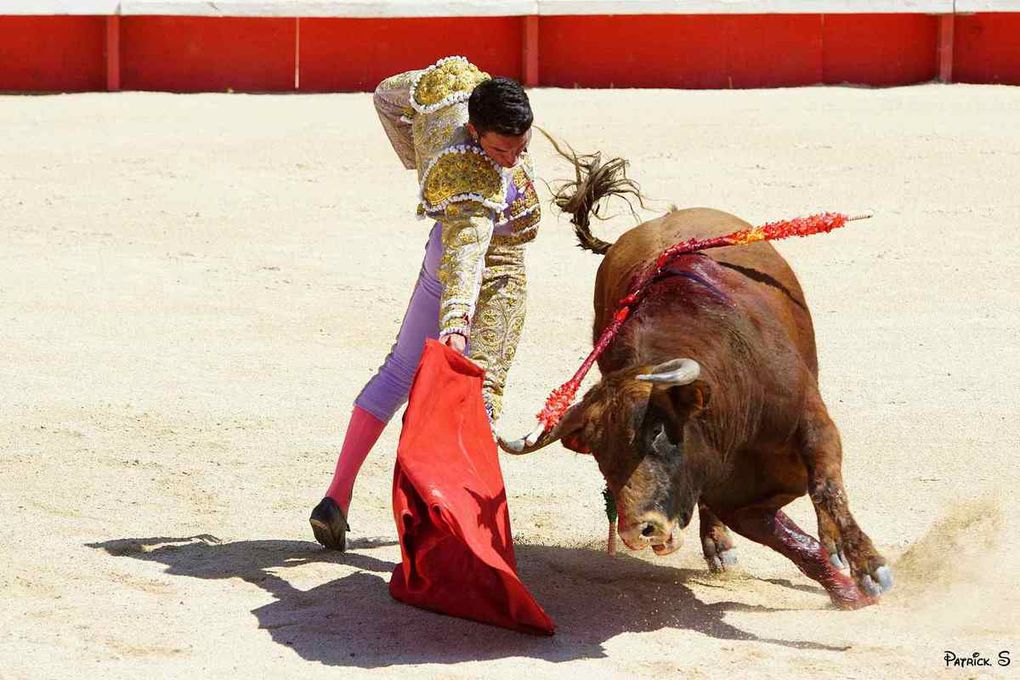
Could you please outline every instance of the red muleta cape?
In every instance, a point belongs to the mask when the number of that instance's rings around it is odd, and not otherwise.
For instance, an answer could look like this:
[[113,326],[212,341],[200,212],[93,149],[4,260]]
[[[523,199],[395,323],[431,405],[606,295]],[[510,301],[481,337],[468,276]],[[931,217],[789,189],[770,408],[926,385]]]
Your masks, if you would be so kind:
[[393,487],[393,508],[403,560],[394,570],[389,586],[391,595],[397,600],[425,609],[539,635],[552,635],[555,626],[517,576],[505,490],[494,443],[480,390],[484,371],[465,357],[435,341],[428,339],[411,389],[398,448]]

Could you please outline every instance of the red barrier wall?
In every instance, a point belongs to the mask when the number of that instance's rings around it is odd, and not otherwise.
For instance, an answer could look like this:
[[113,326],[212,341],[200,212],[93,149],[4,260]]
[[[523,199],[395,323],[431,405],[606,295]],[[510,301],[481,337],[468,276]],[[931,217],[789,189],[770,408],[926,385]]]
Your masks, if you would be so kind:
[[183,92],[198,91],[293,91],[296,64],[295,41],[295,20],[286,18],[217,18],[154,16],[124,16],[120,21],[121,87],[127,90],[153,90]]
[[554,86],[720,88],[774,87],[846,82],[876,85],[898,85],[928,81],[937,77],[938,17],[926,15],[744,15],[592,17],[542,17],[540,27],[541,83]]
[[539,37],[540,82],[549,86],[717,88],[801,85],[820,82],[820,17],[816,15],[677,15],[643,16],[560,16],[540,18]]
[[885,86],[903,85],[933,80],[938,74],[938,59],[937,50],[939,17],[921,14],[871,14],[867,15],[824,15],[823,20],[823,82],[829,84],[849,83]]
[[105,53],[105,21],[104,17],[78,16],[0,16],[0,91],[93,91],[106,89]]
[[[526,57],[539,86],[740,88],[849,83],[883,86],[926,82],[951,71],[957,81],[1020,84],[1020,13],[987,13],[944,17],[921,14],[813,14],[486,17],[365,19],[337,18],[230,18],[171,16],[71,17],[67,16],[0,16],[0,91],[72,91],[116,89],[118,77],[121,89],[180,91],[371,91],[385,75],[428,64],[447,54],[465,54],[487,71],[523,79]],[[107,50],[107,25],[111,41]]]
[[956,16],[954,51],[955,58],[954,79],[959,82],[1020,84],[1020,14],[977,14],[969,16]]
[[441,58],[452,54],[463,55],[484,70],[521,79],[523,17],[452,18],[349,19],[303,18],[299,20],[300,61],[301,65],[300,91],[314,92],[371,90],[384,78],[393,74],[430,64]]

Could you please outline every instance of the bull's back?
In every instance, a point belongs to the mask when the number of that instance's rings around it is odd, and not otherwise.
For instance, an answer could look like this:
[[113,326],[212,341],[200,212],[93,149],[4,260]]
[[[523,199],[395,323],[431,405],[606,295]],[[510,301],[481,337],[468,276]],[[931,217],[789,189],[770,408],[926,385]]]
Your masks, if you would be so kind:
[[[718,279],[724,289],[747,308],[747,313],[770,317],[786,329],[791,340],[813,373],[818,371],[812,323],[803,292],[791,268],[770,243],[755,243],[750,245],[719,248],[704,251],[718,266]],[[671,212],[661,217],[644,223],[623,234],[607,252],[597,274],[595,290],[595,330],[596,334],[610,322],[618,301],[627,294],[629,286],[637,276],[651,267],[657,257],[668,247],[687,239],[719,236],[752,226],[734,215],[710,208],[692,208]]]

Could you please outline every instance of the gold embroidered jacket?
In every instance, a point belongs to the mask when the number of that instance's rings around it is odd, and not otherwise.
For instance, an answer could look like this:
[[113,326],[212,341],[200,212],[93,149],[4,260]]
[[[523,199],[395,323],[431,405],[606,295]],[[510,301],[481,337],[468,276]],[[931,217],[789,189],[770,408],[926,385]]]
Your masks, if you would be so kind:
[[440,307],[440,336],[456,332],[468,335],[483,279],[486,257],[499,249],[510,249],[511,259],[523,267],[523,257],[517,248],[535,237],[540,216],[530,160],[525,158],[514,169],[504,169],[492,161],[469,135],[465,127],[468,118],[467,101],[474,86],[490,77],[463,57],[448,57],[425,69],[395,75],[383,81],[375,91],[374,102],[381,121],[393,147],[406,169],[417,169],[420,201],[418,214],[441,222],[444,251],[438,275],[443,288]]

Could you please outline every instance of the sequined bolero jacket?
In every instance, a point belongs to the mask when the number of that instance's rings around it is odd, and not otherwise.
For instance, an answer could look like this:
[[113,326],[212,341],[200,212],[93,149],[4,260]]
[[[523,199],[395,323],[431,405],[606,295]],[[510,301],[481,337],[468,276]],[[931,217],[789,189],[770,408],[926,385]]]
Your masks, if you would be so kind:
[[539,201],[533,185],[533,168],[526,152],[516,167],[506,170],[491,160],[470,137],[465,126],[468,119],[468,99],[475,85],[491,77],[462,57],[447,57],[424,69],[399,74],[383,80],[375,91],[374,104],[392,146],[406,168],[417,170],[419,189],[418,214],[441,222],[444,251],[438,275],[443,288],[439,317],[440,336],[458,332],[468,337],[483,272],[486,254],[492,249],[516,249],[536,236],[540,215]]

